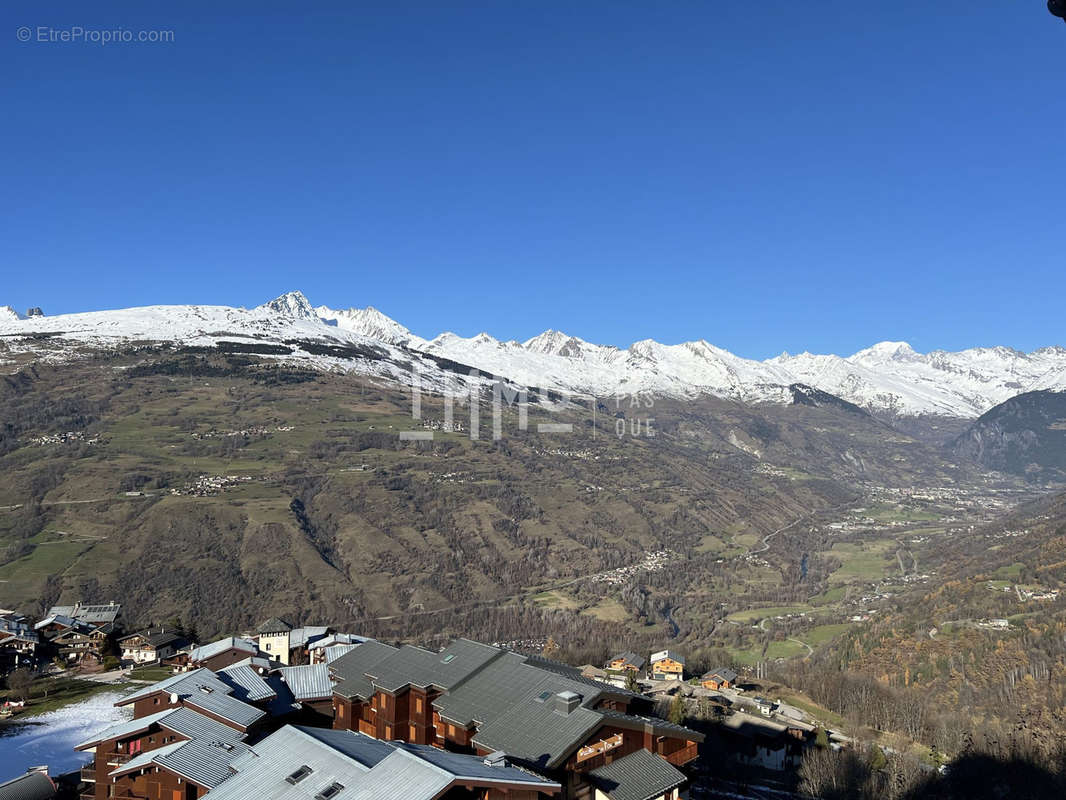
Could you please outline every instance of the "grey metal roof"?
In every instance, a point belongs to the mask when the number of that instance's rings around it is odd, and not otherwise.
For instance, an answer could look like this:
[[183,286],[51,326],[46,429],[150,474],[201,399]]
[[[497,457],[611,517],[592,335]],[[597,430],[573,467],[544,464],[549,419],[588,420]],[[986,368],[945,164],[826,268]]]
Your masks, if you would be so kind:
[[686,776],[661,757],[641,748],[631,754],[590,772],[589,777],[593,784],[613,800],[651,800],[685,783]]
[[643,667],[645,660],[644,658],[631,651],[626,651],[616,655],[610,659],[608,663],[612,661],[621,660],[634,666],[639,669]]
[[264,716],[265,712],[232,696],[234,688],[205,667],[185,673],[180,673],[125,697],[118,701],[116,705],[127,705],[137,700],[159,692],[165,692],[178,695],[185,703],[196,707],[243,727],[249,726]]
[[90,739],[75,745],[74,750],[83,750],[94,746],[102,742],[131,735],[138,732],[146,730],[175,710],[171,708],[151,715],[118,723],[98,732]]
[[325,638],[329,632],[329,628],[325,626],[304,626],[304,627],[292,629],[289,634],[289,647],[292,649],[305,646],[312,642]]
[[232,686],[236,697],[244,701],[257,702],[269,699],[276,696],[275,690],[270,687],[256,668],[247,663],[243,662],[220,670],[216,674],[222,681]]
[[704,680],[716,677],[721,678],[731,683],[735,681],[738,676],[736,672],[729,668],[718,668],[705,673],[702,678]]
[[159,725],[188,738],[205,737],[226,741],[237,741],[243,738],[243,734],[226,725],[187,708],[178,706],[169,708],[151,715],[119,723],[97,733],[90,739],[75,745],[74,749],[83,750],[113,739],[122,738],[148,730],[154,725]]
[[189,708],[180,707],[174,709],[157,722],[160,726],[175,732],[190,739],[208,739],[212,741],[235,742],[244,739],[244,734],[225,724],[204,716]]
[[[505,653],[472,676],[461,685],[436,699],[433,704],[444,720],[464,726],[477,723],[479,727],[474,739],[475,744],[490,750],[499,750],[518,760],[543,768],[551,768],[562,762],[596,730],[607,721],[637,729],[651,728],[660,732],[702,742],[703,735],[680,726],[672,726],[664,720],[593,709],[600,698],[619,694],[603,684],[583,678],[575,669],[514,653]],[[580,696],[580,703],[566,714],[557,707],[556,698],[568,693]]]
[[324,659],[326,664],[331,664],[340,657],[350,652],[361,645],[357,643],[353,644],[341,644],[331,645],[323,648],[324,654]]
[[[212,800],[308,800],[335,782],[344,787],[336,800],[431,800],[455,782],[486,785],[517,783],[550,791],[559,789],[559,785],[518,769],[506,766],[489,767],[477,756],[448,753],[430,747],[379,741],[356,732],[286,726],[253,747],[255,755],[235,759],[231,765],[236,774],[212,791]],[[310,769],[306,776],[292,784],[285,779],[303,767]]]
[[237,637],[228,637],[190,650],[189,659],[194,663],[208,659],[232,649],[240,650],[248,653],[253,656],[258,654],[258,647],[251,641]]
[[457,639],[439,653],[408,645],[402,647],[367,671],[375,687],[390,691],[395,691],[407,685],[422,687],[436,686],[446,690],[452,688],[496,658],[503,654],[503,650],[466,639]]
[[283,667],[279,671],[297,701],[304,701],[328,698],[333,698],[333,683],[330,677],[329,666],[324,664]]
[[190,781],[209,789],[215,788],[233,774],[230,766],[233,760],[248,750],[248,746],[238,742],[217,742],[204,739],[195,739],[172,751],[157,757],[152,760],[161,767],[178,774]]
[[211,671],[205,668],[200,668],[183,673],[178,673],[156,683],[143,688],[124,697],[114,705],[120,706],[128,704],[161,691],[181,694],[180,688],[184,688],[188,691],[199,685],[206,685],[224,691],[229,691],[230,687],[224,683]]
[[375,667],[399,649],[375,640],[370,640],[360,645],[350,652],[335,660],[330,667],[338,681],[334,688],[335,692],[349,698],[354,697],[369,698],[374,692],[373,685],[366,676],[367,671]]
[[8,781],[0,783],[0,800],[48,800],[56,795],[56,787],[47,774],[39,772],[30,772]]
[[292,631],[293,626],[284,620],[277,617],[273,617],[260,624],[255,631],[260,634],[274,634]]
[[147,768],[160,767],[205,788],[214,789],[233,774],[230,764],[250,749],[240,742],[219,742],[206,739],[195,739],[190,741],[177,742],[143,753],[111,772],[108,776],[113,777],[138,771]]

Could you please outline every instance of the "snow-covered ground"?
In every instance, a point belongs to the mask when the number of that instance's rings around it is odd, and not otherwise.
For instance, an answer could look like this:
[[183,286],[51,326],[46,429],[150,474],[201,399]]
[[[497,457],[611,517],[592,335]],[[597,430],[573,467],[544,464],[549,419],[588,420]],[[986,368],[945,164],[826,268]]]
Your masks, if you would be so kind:
[[132,710],[128,708],[116,708],[113,704],[124,695],[121,691],[96,694],[84,701],[28,719],[26,724],[6,729],[0,736],[0,783],[23,774],[28,767],[47,764],[53,776],[74,770],[90,759],[91,755],[73,750],[74,745],[87,739],[93,734],[115,723],[132,717]]
[[61,360],[82,345],[116,348],[147,342],[167,342],[190,346],[258,346],[272,357],[322,370],[369,375],[411,385],[416,367],[422,387],[431,391],[450,387],[450,371],[467,374],[470,367],[526,385],[580,395],[660,394],[682,398],[704,393],[748,403],[792,403],[791,384],[800,383],[834,394],[868,409],[906,415],[928,414],[973,418],[1019,393],[1037,390],[1066,390],[1066,347],[1052,346],[1024,353],[1006,347],[974,348],[965,351],[919,353],[903,342],[883,342],[849,356],[786,353],[763,361],[742,358],[703,340],[672,345],[644,339],[624,349],[591,343],[552,329],[524,342],[498,340],[484,332],[468,339],[448,332],[427,341],[372,307],[341,309],[313,305],[299,292],[291,292],[251,309],[216,306],[158,306],[25,318],[9,307],[0,307],[0,352],[14,356],[29,352],[43,360]]

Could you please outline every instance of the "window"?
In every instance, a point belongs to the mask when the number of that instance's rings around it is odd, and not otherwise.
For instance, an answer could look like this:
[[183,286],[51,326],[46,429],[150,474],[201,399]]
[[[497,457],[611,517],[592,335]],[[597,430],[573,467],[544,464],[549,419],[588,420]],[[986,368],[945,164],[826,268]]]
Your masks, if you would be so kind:
[[423,702],[421,697],[415,697],[415,711],[420,714],[423,713]]
[[442,663],[446,664],[451,662],[455,658],[455,654],[445,654],[441,660],[441,664]]
[[415,724],[409,724],[409,741],[415,742],[417,738],[417,730]]
[[264,647],[265,652],[266,651],[270,651],[271,649],[271,643],[266,643]]
[[290,785],[295,785],[301,781],[313,772],[312,768],[307,765],[302,765],[299,769],[287,776],[286,780]]
[[318,794],[315,796],[315,800],[330,800],[338,794],[344,787],[338,783],[333,783],[324,789]]
[[345,709],[343,705],[338,705],[337,710],[337,714],[338,718],[343,719],[345,715]]

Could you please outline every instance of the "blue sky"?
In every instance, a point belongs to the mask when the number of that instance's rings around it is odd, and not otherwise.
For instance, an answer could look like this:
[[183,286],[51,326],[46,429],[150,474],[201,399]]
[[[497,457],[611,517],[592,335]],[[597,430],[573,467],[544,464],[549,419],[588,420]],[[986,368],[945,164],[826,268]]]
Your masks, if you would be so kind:
[[[670,342],[702,338],[751,358],[804,350],[849,353],[882,339],[907,340],[919,350],[1001,344],[1027,349],[1065,341],[1066,245],[1063,64],[1066,26],[1046,13],[1043,0],[903,0],[894,3],[777,1],[389,3],[12,2],[0,8],[0,88],[4,111],[0,230],[0,304],[40,305],[48,313],[159,303],[255,304],[298,287],[316,304],[376,306],[426,337],[447,329],[523,340],[550,326],[593,341],[623,345],[645,337]],[[37,42],[38,28],[71,29],[171,30],[173,43]],[[17,41],[19,26],[31,28],[33,41]]]

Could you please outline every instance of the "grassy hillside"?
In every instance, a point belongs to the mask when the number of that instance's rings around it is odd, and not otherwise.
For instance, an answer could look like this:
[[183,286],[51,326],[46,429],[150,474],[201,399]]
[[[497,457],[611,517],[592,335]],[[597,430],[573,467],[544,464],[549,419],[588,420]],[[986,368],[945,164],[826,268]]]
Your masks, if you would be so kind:
[[[743,406],[720,400],[600,399],[550,413],[535,404],[524,432],[512,407],[503,414],[504,439],[492,442],[489,398],[481,404],[481,440],[436,430],[432,441],[401,441],[400,430],[427,431],[412,418],[408,391],[349,376],[306,372],[241,355],[144,349],[124,356],[97,356],[62,365],[30,364],[0,383],[0,571],[0,604],[38,610],[59,599],[94,598],[123,602],[136,623],[181,618],[204,635],[240,629],[272,614],[337,623],[379,635],[425,637],[456,632],[503,640],[554,634],[572,645],[605,648],[620,640],[651,644],[671,637],[696,649],[727,648],[739,663],[802,654],[838,636],[857,597],[913,569],[899,566],[900,537],[954,512],[948,501],[893,500],[868,513],[874,529],[825,527],[898,487],[938,486],[972,499],[997,481],[942,458],[938,450],[868,417],[834,406]],[[767,614],[726,622],[736,611],[782,605],[801,607],[793,621]],[[425,424],[443,421],[442,398],[422,398]],[[570,434],[537,432],[545,422],[572,424]],[[458,408],[455,417],[469,426],[468,409]]]

